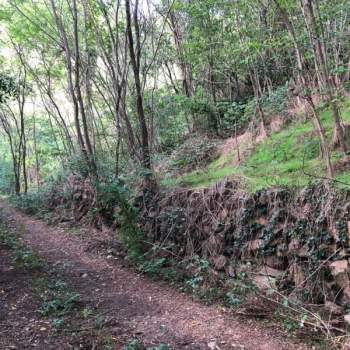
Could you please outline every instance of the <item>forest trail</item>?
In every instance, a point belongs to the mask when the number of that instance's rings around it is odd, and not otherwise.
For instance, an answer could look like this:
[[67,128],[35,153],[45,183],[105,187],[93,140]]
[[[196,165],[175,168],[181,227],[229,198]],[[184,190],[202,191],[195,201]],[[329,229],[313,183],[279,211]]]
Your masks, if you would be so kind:
[[[193,300],[190,296],[182,294],[164,283],[152,281],[126,268],[122,268],[121,263],[111,263],[108,259],[87,251],[87,242],[76,236],[65,233],[60,229],[23,214],[10,207],[5,201],[0,200],[0,209],[7,217],[11,226],[19,232],[25,244],[37,252],[49,265],[62,267],[64,277],[74,289],[78,293],[82,296],[82,300],[101,314],[108,315],[113,333],[117,337],[121,334],[128,334],[129,338],[138,337],[148,346],[164,343],[171,345],[173,349],[208,349],[283,350],[296,349],[304,350],[312,348],[286,337],[283,332],[255,321],[239,318],[221,309],[217,306],[207,306]],[[63,344],[61,348],[54,349],[67,349]]]

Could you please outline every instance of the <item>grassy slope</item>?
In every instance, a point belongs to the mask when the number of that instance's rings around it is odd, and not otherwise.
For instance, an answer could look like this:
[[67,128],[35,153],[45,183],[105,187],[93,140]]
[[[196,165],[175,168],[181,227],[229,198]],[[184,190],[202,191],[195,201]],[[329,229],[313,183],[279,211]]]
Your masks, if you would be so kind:
[[[259,189],[274,186],[295,186],[300,187],[312,182],[316,181],[319,176],[325,175],[325,168],[322,161],[319,156],[319,143],[318,138],[313,131],[313,126],[311,121],[303,122],[299,121],[291,124],[281,131],[272,135],[270,138],[257,145],[255,149],[249,157],[239,166],[232,166],[232,160],[235,155],[234,153],[227,156],[222,156],[213,162],[205,169],[197,170],[177,178],[168,179],[163,181],[163,185],[172,186],[181,185],[191,187],[207,187],[227,177],[231,178],[237,176],[243,180],[250,191],[255,191]],[[333,124],[330,111],[325,109],[321,115],[329,140],[331,140]],[[350,122],[350,100],[343,105],[342,112],[342,117],[344,121]],[[350,174],[346,171],[337,174],[337,179],[345,182],[350,183]],[[335,150],[332,155],[333,163],[341,158],[341,154]],[[310,174],[314,174],[315,177],[307,175],[302,170]]]

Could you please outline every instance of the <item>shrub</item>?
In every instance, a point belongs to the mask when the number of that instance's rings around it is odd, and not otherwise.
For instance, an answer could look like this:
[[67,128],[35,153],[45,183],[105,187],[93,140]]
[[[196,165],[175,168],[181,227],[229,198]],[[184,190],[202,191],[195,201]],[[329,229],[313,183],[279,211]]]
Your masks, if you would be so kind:
[[97,205],[99,212],[103,211],[105,215],[107,213],[114,219],[116,219],[119,225],[119,231],[120,237],[127,251],[129,256],[133,262],[138,263],[142,261],[145,250],[145,236],[138,224],[138,211],[131,203],[131,194],[124,181],[119,179],[117,180],[101,183],[97,187]]
[[[189,111],[187,107],[189,100],[186,96],[178,94],[172,94],[166,91],[159,90],[161,91],[155,92],[146,91],[145,96],[145,112],[154,119],[155,129],[158,130],[158,142],[162,151],[169,152],[178,146],[182,141],[189,129]],[[152,105],[157,105],[156,109],[152,109]]]
[[218,102],[216,106],[219,116],[219,127],[220,133],[225,134],[234,132],[235,130],[239,130],[245,127],[249,121],[249,116],[244,114],[245,106],[246,105],[234,102],[228,102],[222,101],[224,102]]
[[30,192],[26,194],[23,194],[19,196],[13,196],[9,199],[13,205],[25,213],[29,215],[34,215],[43,214],[48,211],[45,201],[47,194],[47,189],[45,188],[37,192]]
[[185,142],[174,154],[170,164],[170,167],[175,170],[183,172],[187,172],[197,168],[206,166],[209,162],[213,160],[217,154],[216,150],[217,144],[217,140],[211,139],[208,137],[203,136],[193,137],[193,136]]
[[209,98],[202,96],[196,96],[189,100],[187,108],[193,117],[194,123],[194,130],[201,132],[212,132],[219,133],[219,124],[217,111],[215,105]]
[[[287,82],[286,84],[279,87],[270,92],[263,95],[260,100],[262,108],[267,117],[274,115],[278,115],[286,117],[288,116],[288,105],[289,101],[288,92],[289,87]],[[250,120],[255,117],[256,113],[256,100],[257,99],[253,98],[246,103],[244,110],[244,115],[243,120]]]
[[80,301],[80,295],[70,289],[68,284],[64,281],[60,279],[53,281],[48,280],[46,277],[41,277],[36,280],[36,291],[39,295],[41,299],[41,304],[37,311],[37,312],[43,316],[52,318],[53,325],[57,328],[62,328],[65,322],[65,316],[67,315],[77,308]]
[[46,316],[50,316],[61,317],[65,315],[71,311],[80,300],[80,295],[74,292],[60,291],[55,291],[52,296],[43,295],[43,302],[41,306],[38,311],[41,315]]
[[[15,186],[14,185],[14,179],[13,174],[12,167],[11,163],[5,160],[3,160],[0,167],[0,193],[8,194],[12,193]],[[0,152],[2,151],[1,149]]]
[[287,112],[289,99],[288,94],[288,89],[289,87],[287,82],[286,84],[276,88],[269,93],[264,95],[261,100],[264,111],[267,115],[275,115],[288,116]]

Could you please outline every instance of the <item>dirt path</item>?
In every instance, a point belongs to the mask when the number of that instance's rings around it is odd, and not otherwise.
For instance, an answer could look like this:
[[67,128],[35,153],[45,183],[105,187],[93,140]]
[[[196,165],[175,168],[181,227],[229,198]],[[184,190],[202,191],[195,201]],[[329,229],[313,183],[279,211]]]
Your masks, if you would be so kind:
[[109,316],[115,328],[129,334],[131,338],[136,336],[142,339],[146,345],[170,344],[173,349],[218,349],[273,350],[296,349],[305,350],[311,348],[286,337],[282,332],[270,327],[265,327],[261,323],[238,318],[222,310],[217,306],[206,306],[197,302],[160,282],[154,282],[127,269],[118,264],[111,264],[106,258],[87,252],[88,243],[76,236],[65,234],[61,229],[49,226],[42,222],[22,214],[11,208],[4,201],[0,201],[0,207],[21,235],[25,243],[40,254],[50,264],[62,267],[64,277],[83,298],[85,303],[102,313]]

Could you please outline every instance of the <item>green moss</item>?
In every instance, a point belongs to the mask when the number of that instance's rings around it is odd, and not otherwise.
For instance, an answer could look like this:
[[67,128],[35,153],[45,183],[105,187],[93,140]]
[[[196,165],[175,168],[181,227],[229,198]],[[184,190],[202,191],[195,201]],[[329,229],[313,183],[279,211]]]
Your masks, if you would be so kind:
[[205,171],[193,172],[189,174],[183,176],[179,183],[185,185],[193,187],[206,187],[218,182],[236,172],[236,168],[234,167],[227,166],[222,168],[215,168],[217,167],[211,168],[210,167]]
[[[211,163],[207,168],[194,171],[177,178],[163,180],[163,185],[171,187],[181,185],[194,188],[210,186],[226,178],[233,178],[239,176],[246,184],[248,190],[253,191],[273,186],[302,187],[317,180],[321,176],[325,176],[325,168],[324,163],[320,158],[320,144],[311,121],[302,122],[298,121],[290,125],[282,131],[275,133],[265,141],[257,145],[255,149],[241,166],[233,166],[233,160],[236,155],[235,151],[227,155],[222,155]],[[330,142],[331,140],[333,125],[331,111],[327,109],[320,114]],[[350,99],[344,103],[341,113],[343,120],[350,121]],[[345,171],[337,174],[337,180],[350,184],[350,175]],[[333,162],[339,160],[343,155],[335,150],[332,155]],[[346,184],[337,183],[341,186],[346,186]]]

